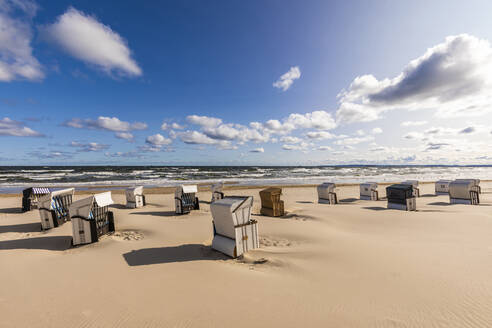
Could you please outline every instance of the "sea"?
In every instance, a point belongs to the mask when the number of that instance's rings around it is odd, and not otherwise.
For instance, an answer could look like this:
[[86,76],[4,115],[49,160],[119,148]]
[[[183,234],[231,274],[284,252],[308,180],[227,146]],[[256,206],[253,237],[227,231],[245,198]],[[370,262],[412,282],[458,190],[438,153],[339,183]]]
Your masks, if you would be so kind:
[[439,179],[474,178],[485,180],[492,180],[492,166],[398,166],[376,165],[345,165],[341,166],[190,166],[0,166],[0,193],[15,193],[27,187],[45,187],[60,188],[69,186],[84,189],[96,186],[110,186],[115,189],[129,186],[140,185],[151,187],[160,187],[173,186],[185,183],[213,183],[218,181],[238,185],[290,185],[317,184],[325,181],[339,183],[386,182],[397,182],[409,179],[423,181],[435,181]]

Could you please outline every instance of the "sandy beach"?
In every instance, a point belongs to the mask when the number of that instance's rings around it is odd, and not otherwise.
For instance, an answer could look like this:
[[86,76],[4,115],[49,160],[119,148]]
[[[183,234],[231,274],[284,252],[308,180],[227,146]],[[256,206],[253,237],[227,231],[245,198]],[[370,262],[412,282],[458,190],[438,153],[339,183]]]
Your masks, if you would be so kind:
[[[482,183],[481,205],[449,205],[448,196],[434,196],[434,184],[422,184],[416,212],[386,210],[386,201],[360,201],[358,185],[338,187],[339,205],[318,205],[315,187],[284,188],[283,193],[287,214],[283,219],[259,216],[259,189],[225,189],[226,195],[254,195],[254,218],[258,220],[261,247],[238,259],[231,259],[211,249],[212,227],[209,208],[210,192],[204,188],[198,193],[202,208],[187,215],[175,216],[173,194],[147,193],[148,206],[138,209],[125,209],[124,193],[113,193],[116,233],[103,237],[98,243],[71,248],[71,222],[45,232],[40,231],[39,211],[20,213],[20,195],[0,197],[0,327],[492,327],[492,322],[492,182]],[[76,194],[77,200],[84,194]]]

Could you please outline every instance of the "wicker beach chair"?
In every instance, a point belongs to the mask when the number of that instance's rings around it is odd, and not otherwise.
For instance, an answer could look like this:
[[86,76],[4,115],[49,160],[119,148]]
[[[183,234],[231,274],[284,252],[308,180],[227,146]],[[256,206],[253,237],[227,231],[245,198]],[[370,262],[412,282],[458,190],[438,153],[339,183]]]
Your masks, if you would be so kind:
[[74,188],[70,188],[51,192],[49,194],[45,195],[39,199],[39,210],[42,230],[46,230],[51,229],[57,227],[70,220],[69,211],[69,206],[72,204],[74,192]]
[[199,201],[197,196],[196,198],[197,189],[197,185],[181,185],[176,188],[175,195],[175,210],[176,214],[188,214],[192,210],[199,210]]
[[251,213],[253,202],[253,197],[249,196],[242,197],[236,196],[229,196],[219,200],[215,201],[210,207],[213,219],[213,227],[214,235],[212,243],[212,248],[234,258],[252,249],[259,248],[258,227],[257,221],[251,219]]
[[143,186],[139,186],[137,187],[133,187],[126,189],[125,193],[126,195],[126,207],[129,208],[137,208],[145,206],[146,202],[145,200],[145,196],[143,194]]
[[413,189],[414,196],[416,197],[420,197],[419,183],[417,180],[406,180],[402,182],[401,183],[401,184],[408,185],[412,185]]
[[435,184],[435,194],[438,195],[448,195],[449,193],[449,186],[452,181],[453,180],[437,180]]
[[326,182],[318,186],[317,185],[318,199],[318,203],[323,204],[337,204],[338,202],[337,195],[335,191],[336,186],[334,183]]
[[449,189],[450,204],[461,204],[478,205],[480,202],[479,195],[480,193],[478,187],[477,189],[476,181],[472,179],[461,179],[450,182]]
[[277,187],[272,187],[259,191],[261,202],[261,208],[260,212],[262,215],[276,217],[284,215],[284,201],[280,200],[282,193],[282,189]]
[[111,197],[111,192],[106,192],[97,194],[81,200],[74,202],[70,205],[69,212],[72,223],[73,241],[73,245],[92,243],[98,241],[100,236],[115,231],[114,217],[113,212],[109,210],[109,206],[114,203]]
[[38,208],[38,202],[41,197],[46,195],[50,193],[50,189],[49,188],[41,187],[31,187],[23,190],[22,205],[22,211],[25,212]]
[[217,200],[223,199],[224,197],[223,188],[224,184],[223,182],[219,182],[217,183],[216,183],[211,186],[211,190],[212,194],[211,203],[215,202]]
[[416,211],[416,199],[412,184],[394,184],[386,188],[387,200],[388,200],[387,207],[389,209],[394,209],[410,211]]
[[378,184],[375,182],[370,182],[366,183],[360,184],[360,199],[363,200],[372,200],[377,201],[379,198],[378,192],[377,187],[378,189]]

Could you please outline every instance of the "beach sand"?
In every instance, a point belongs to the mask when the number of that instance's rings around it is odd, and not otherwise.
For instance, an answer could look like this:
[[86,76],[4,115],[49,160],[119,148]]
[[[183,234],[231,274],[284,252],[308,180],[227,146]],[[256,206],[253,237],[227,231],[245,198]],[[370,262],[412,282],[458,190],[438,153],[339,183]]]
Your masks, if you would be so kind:
[[[211,249],[212,227],[209,208],[210,192],[200,190],[201,209],[185,216],[175,216],[173,194],[147,193],[148,206],[138,209],[124,209],[124,195],[120,192],[113,194],[116,233],[102,238],[98,243],[71,248],[71,223],[41,233],[38,210],[20,214],[20,197],[0,197],[0,327],[492,327],[492,183],[482,183],[481,206],[451,205],[447,196],[433,196],[434,184],[422,184],[416,212],[386,210],[386,201],[359,201],[358,186],[338,187],[339,205],[317,204],[316,188],[312,187],[285,188],[283,197],[288,214],[283,218],[271,218],[257,215],[261,248],[248,253],[242,259],[231,259]],[[259,189],[229,189],[225,195],[253,195],[255,199],[254,213],[259,214]]]

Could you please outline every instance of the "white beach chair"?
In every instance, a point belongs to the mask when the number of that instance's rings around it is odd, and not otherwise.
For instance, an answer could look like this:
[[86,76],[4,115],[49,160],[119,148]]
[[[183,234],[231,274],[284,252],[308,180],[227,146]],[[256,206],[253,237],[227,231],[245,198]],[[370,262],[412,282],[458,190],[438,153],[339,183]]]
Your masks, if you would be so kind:
[[416,199],[415,194],[413,190],[413,186],[410,184],[394,184],[386,188],[387,200],[388,200],[387,207],[389,209],[394,209],[410,211],[416,211]]
[[479,205],[479,191],[476,185],[476,181],[472,179],[467,180],[465,179],[459,179],[461,180],[456,180],[450,183],[449,188],[449,195],[451,204],[460,204]]
[[126,195],[126,207],[129,208],[137,208],[145,206],[145,197],[143,194],[143,186],[137,186],[139,187],[135,187],[127,188],[125,193]]
[[38,208],[38,202],[41,197],[46,195],[50,193],[50,189],[45,187],[31,187],[23,190],[22,205],[22,211],[24,212],[29,211],[33,209]]
[[373,200],[377,201],[379,199],[378,194],[378,184],[375,182],[370,182],[366,183],[360,184],[360,199],[363,200]]
[[257,221],[251,219],[251,212],[253,204],[253,197],[249,196],[240,197],[238,196],[228,196],[211,204],[210,207],[213,219],[214,237],[212,243],[212,248],[234,258],[252,249],[259,248],[258,227]]
[[215,202],[217,200],[223,199],[224,197],[223,189],[224,183],[222,182],[217,182],[219,183],[212,184],[211,189],[212,194],[211,203]]
[[181,185],[176,188],[175,193],[175,210],[177,214],[186,214],[193,210],[199,210],[199,201],[196,196],[197,190],[197,185]]
[[318,203],[323,204],[337,204],[338,202],[337,195],[335,191],[335,187],[336,187],[335,183],[325,182],[317,186],[318,198]]
[[437,180],[435,184],[435,194],[438,195],[448,195],[449,193],[449,186],[452,181],[453,180]]
[[401,183],[401,184],[408,185],[412,185],[413,187],[414,196],[416,197],[420,197],[419,183],[418,180],[406,180],[402,182]]
[[69,211],[69,206],[72,204],[74,192],[74,188],[70,188],[51,192],[50,193],[41,197],[38,204],[42,230],[46,230],[57,227],[61,225],[66,221],[70,220]]
[[473,188],[474,190],[480,194],[481,194],[480,179],[457,179],[454,181],[463,181],[467,182],[469,181],[473,182],[474,187]]
[[92,243],[98,241],[99,237],[115,230],[113,211],[109,211],[108,206],[114,203],[111,197],[111,192],[104,192],[72,203],[69,208],[69,213],[71,218],[73,235],[73,245]]

